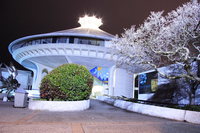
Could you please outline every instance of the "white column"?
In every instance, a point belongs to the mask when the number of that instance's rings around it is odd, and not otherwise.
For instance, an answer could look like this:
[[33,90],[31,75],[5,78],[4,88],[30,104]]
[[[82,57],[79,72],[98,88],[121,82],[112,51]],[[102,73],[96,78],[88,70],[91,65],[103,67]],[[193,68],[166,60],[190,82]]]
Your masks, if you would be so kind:
[[33,90],[39,90],[40,85],[41,81],[44,76],[42,73],[43,68],[44,69],[47,69],[49,73],[51,70],[53,69],[46,66],[36,63],[35,64],[37,67],[37,69],[33,71],[34,73],[33,81],[33,85],[32,86]]
[[35,90],[39,90],[39,86],[41,81],[42,71],[42,69],[39,64],[35,64],[37,65],[37,69],[35,73],[34,74],[34,80],[32,88]]
[[37,70],[33,70],[32,68],[33,74],[32,89],[35,90],[36,90],[36,83],[35,85],[37,78]]
[[134,94],[136,89],[138,92],[138,87],[134,87],[136,86],[136,81],[135,83],[137,75],[138,74],[134,74],[133,77],[133,98],[136,98],[134,96],[136,95]]
[[114,80],[114,72],[116,68],[115,66],[112,66],[109,71],[108,85],[109,89],[109,95],[112,96],[113,96],[114,82],[113,78]]
[[114,96],[124,96],[130,98],[134,97],[133,96],[133,74],[128,72],[127,70],[120,68],[116,68],[114,72],[114,77],[113,81],[114,83]]
[[67,61],[67,63],[71,64],[72,63],[71,59],[67,56],[65,56],[65,57]]

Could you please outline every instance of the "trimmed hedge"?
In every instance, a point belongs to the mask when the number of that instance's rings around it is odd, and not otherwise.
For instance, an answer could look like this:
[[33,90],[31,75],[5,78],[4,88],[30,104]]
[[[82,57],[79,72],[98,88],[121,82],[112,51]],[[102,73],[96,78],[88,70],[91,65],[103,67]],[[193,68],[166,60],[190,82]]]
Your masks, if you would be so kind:
[[58,67],[53,70],[48,74],[44,77],[41,83],[40,90],[40,97],[45,99],[50,100],[58,99],[66,101],[72,101],[85,100],[89,99],[90,94],[91,94],[93,83],[93,77],[87,69],[86,67],[80,65],[74,64],[65,64]]

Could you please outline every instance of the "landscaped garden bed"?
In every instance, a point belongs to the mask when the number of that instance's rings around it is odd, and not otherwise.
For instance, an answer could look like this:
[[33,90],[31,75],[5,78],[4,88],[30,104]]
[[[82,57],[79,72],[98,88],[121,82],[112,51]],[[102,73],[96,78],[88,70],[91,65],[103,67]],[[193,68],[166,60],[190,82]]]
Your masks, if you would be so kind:
[[90,107],[90,102],[89,97],[91,93],[92,89],[93,82],[93,78],[89,71],[86,68],[86,67],[74,64],[65,64],[61,66],[60,66],[52,71],[44,77],[41,83],[40,90],[40,98],[42,99],[34,100],[30,100],[29,103],[29,109],[36,110],[61,111],[79,111],[87,109]]
[[[145,104],[139,103],[129,102],[131,101],[120,100],[108,97],[109,96],[100,96],[96,98],[98,99],[105,102],[113,105],[120,108],[125,109],[130,111],[139,113],[153,116],[170,119],[181,121],[185,121],[193,123],[200,124],[200,112],[195,111],[191,111],[182,109],[177,109],[173,108],[165,107],[158,106]],[[110,102],[111,101],[113,102]]]

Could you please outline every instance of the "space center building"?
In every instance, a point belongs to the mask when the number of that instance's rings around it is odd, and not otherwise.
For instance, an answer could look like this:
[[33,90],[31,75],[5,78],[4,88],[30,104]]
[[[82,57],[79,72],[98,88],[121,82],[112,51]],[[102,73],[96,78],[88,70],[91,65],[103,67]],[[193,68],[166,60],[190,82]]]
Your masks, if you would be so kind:
[[33,73],[33,78],[32,91],[39,91],[40,84],[42,79],[46,74],[45,72],[49,72],[55,68],[63,64],[70,63],[84,65],[90,70],[95,67],[99,67],[109,69],[107,74],[108,78],[108,88],[107,95],[114,96],[120,96],[133,97],[134,93],[133,88],[133,79],[132,74],[128,72],[124,69],[116,67],[115,61],[117,58],[117,56],[112,56],[111,49],[111,40],[114,39],[114,36],[104,31],[99,28],[102,24],[101,19],[98,19],[94,16],[85,16],[79,19],[80,27],[49,33],[28,36],[20,38],[12,42],[9,46],[9,51],[14,59],[15,60],[24,67],[32,71]]

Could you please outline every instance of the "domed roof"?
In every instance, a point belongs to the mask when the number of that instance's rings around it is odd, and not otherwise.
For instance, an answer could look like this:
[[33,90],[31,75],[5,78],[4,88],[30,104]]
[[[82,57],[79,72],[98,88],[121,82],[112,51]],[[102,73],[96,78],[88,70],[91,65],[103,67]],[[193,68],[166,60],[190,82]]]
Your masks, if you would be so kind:
[[95,17],[97,16],[89,16],[85,15],[84,17],[80,17],[78,22],[79,22],[81,26],[80,27],[66,30],[64,30],[50,33],[48,34],[61,35],[66,36],[64,35],[73,36],[79,36],[90,37],[103,39],[107,40],[111,40],[114,36],[98,28],[103,24],[101,20],[102,19]]
[[10,48],[15,44],[21,41],[28,40],[29,40],[46,37],[61,36],[66,36],[83,37],[94,38],[106,40],[111,40],[115,37],[114,36],[98,28],[102,24],[101,19],[97,19],[95,16],[89,17],[87,15],[82,18],[79,19],[79,24],[80,22],[81,26],[77,28],[75,28],[59,31],[48,33],[33,35],[28,36],[20,38],[12,42],[9,46],[9,51],[11,51]]
[[104,39],[109,40],[111,40],[114,36],[100,29],[85,28],[79,27],[77,28],[75,28],[66,30],[58,31],[50,33],[50,34],[61,35],[65,35],[78,36],[91,37]]

